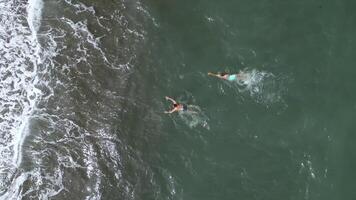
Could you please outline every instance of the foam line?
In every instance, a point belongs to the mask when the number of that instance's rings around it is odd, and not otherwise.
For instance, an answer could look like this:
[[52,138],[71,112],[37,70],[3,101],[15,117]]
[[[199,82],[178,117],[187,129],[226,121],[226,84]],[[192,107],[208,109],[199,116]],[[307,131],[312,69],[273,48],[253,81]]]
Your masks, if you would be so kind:
[[[29,124],[30,118],[36,106],[36,102],[41,91],[33,87],[38,83],[38,79],[36,76],[37,66],[40,61],[40,57],[39,53],[40,51],[40,47],[39,43],[37,39],[37,32],[40,26],[41,15],[43,4],[42,0],[29,0],[27,8],[27,21],[32,34],[31,39],[33,44],[35,44],[35,48],[34,50],[35,56],[32,62],[33,66],[33,71],[32,78],[33,78],[31,86],[24,88],[27,93],[29,97],[25,98],[30,101],[29,102],[28,106],[24,109],[22,117],[22,122],[18,128],[15,134],[13,143],[14,147],[14,152],[13,163],[17,166],[21,165],[22,157],[22,147],[25,139],[29,131]],[[29,98],[31,96],[34,98]]]
[[[29,2],[10,1],[0,2],[0,13],[2,20],[0,27],[0,119],[0,195],[0,199],[10,199],[6,197],[11,193],[18,194],[21,190],[20,186],[26,177],[15,173],[22,162],[22,150],[24,141],[29,131],[29,125],[38,100],[42,94],[40,90],[35,88],[39,81],[39,76],[37,70],[38,66],[41,62],[41,47],[37,38],[37,32],[40,26],[42,5],[42,0],[29,0]],[[24,14],[23,10],[27,10]],[[28,26],[25,24],[27,20]]]

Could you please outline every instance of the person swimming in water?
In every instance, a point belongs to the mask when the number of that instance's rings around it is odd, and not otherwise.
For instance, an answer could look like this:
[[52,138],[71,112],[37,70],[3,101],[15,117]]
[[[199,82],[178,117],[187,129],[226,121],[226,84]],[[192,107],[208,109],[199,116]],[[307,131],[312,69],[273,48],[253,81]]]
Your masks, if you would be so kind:
[[235,74],[230,74],[223,72],[215,73],[217,74],[209,72],[208,75],[210,76],[214,76],[221,79],[229,81],[243,81],[247,78],[246,77],[244,73],[240,71],[239,73]]
[[167,96],[166,95],[165,99],[171,101],[173,103],[173,107],[170,111],[166,111],[164,112],[168,114],[175,112],[183,111],[187,111],[188,110],[188,106],[186,104],[182,104],[178,103],[173,99]]

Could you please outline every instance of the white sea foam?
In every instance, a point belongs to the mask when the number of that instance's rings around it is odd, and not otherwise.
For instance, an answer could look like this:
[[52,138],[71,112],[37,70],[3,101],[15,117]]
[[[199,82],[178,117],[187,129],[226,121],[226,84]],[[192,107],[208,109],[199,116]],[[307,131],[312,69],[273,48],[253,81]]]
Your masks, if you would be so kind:
[[[42,94],[41,90],[37,89],[36,86],[40,81],[37,73],[39,64],[41,63],[41,48],[37,38],[37,32],[40,26],[42,4],[42,0],[30,0],[27,4],[24,2],[14,0],[10,1],[0,1],[0,13],[1,17],[0,32],[0,86],[1,90],[0,95],[0,160],[0,193],[3,193],[0,199],[12,199],[9,195],[17,198],[20,191],[20,186],[29,174],[23,173],[19,175],[14,174],[16,170],[20,165],[22,160],[22,147],[25,139],[29,131],[29,124],[37,102],[40,98]],[[15,179],[11,180],[13,176],[17,176]]]
[[94,150],[93,145],[89,145],[84,147],[84,152],[85,156],[84,160],[86,167],[87,171],[87,175],[91,183],[91,187],[87,187],[87,191],[89,195],[85,198],[88,199],[99,199],[101,198],[101,194],[99,190],[100,185],[101,183],[100,174],[98,168],[97,156]]
[[[99,120],[111,120],[111,116],[104,115],[98,120],[93,116],[88,116],[88,123],[95,123],[91,128],[77,122],[75,111],[71,104],[65,104],[74,100],[68,93],[82,95],[76,86],[72,87],[71,76],[66,76],[72,71],[78,72],[80,79],[83,73],[77,69],[79,63],[88,68],[85,75],[91,75],[91,55],[99,55],[99,62],[113,69],[125,69],[130,65],[131,59],[123,59],[114,64],[112,56],[103,48],[99,37],[90,32],[90,27],[86,19],[87,15],[97,19],[99,26],[112,27],[102,23],[102,18],[96,16],[94,8],[75,1],[65,0],[67,6],[72,7],[75,13],[85,16],[80,20],[76,20],[65,17],[52,17],[60,26],[53,25],[49,23],[41,22],[42,0],[31,0],[23,2],[18,0],[12,0],[6,1],[0,0],[0,109],[0,199],[48,199],[65,192],[77,192],[72,188],[65,188],[66,181],[72,182],[78,181],[88,191],[83,191],[86,199],[101,199],[102,178],[103,173],[101,164],[112,170],[116,181],[122,183],[122,160],[118,151],[120,147],[118,139],[111,135],[110,125]],[[68,171],[81,171],[78,176],[84,175],[87,182],[68,178]],[[124,29],[126,34],[131,34],[139,39],[144,37],[131,29]],[[62,58],[66,59],[65,64],[55,63]],[[89,141],[95,137],[95,145]],[[128,193],[134,193],[133,185]],[[110,109],[109,105],[100,109]],[[104,93],[108,96],[118,94]],[[53,59],[57,54],[60,59]],[[124,187],[131,185],[125,182]],[[60,98],[65,95],[68,99]],[[53,94],[57,99],[51,98]],[[135,55],[130,55],[133,60]]]
[[[86,21],[80,21],[75,23],[71,20],[67,18],[63,18],[62,20],[68,25],[69,25],[74,32],[74,36],[79,40],[87,42],[102,55],[102,57],[107,65],[111,67],[111,64],[106,57],[105,53],[103,51],[100,47],[100,42],[98,38],[95,38],[93,34],[88,30],[87,23]],[[82,55],[78,58],[76,58],[76,63],[82,62],[83,58],[85,62],[86,60],[87,52],[88,50],[86,46],[80,43],[78,43],[77,47],[77,51],[81,53],[78,55]]]
[[41,16],[43,5],[43,4],[42,0],[29,0],[27,10],[28,15],[27,18],[28,23],[31,30],[31,32],[34,36],[34,38],[37,38],[36,35],[40,26],[41,22]]
[[93,7],[91,6],[86,6],[85,4],[78,2],[74,3],[70,0],[64,0],[66,3],[75,8],[75,13],[77,14],[83,12],[89,12],[94,15],[95,15],[95,11]]

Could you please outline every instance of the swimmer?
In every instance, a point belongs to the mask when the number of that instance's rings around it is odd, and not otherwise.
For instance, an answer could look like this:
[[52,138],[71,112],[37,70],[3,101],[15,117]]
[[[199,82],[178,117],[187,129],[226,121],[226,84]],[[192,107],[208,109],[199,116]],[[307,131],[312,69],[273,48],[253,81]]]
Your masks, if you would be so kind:
[[167,96],[166,95],[165,99],[171,101],[173,104],[173,108],[169,111],[165,111],[166,114],[180,111],[186,111],[188,110],[188,106],[186,104],[182,104],[178,103],[173,99]]
[[209,72],[208,75],[210,76],[214,76],[221,79],[231,81],[231,82],[234,81],[245,81],[243,80],[247,78],[246,77],[244,73],[240,71],[239,73],[235,74],[229,74],[224,72],[220,72],[216,74],[214,73]]

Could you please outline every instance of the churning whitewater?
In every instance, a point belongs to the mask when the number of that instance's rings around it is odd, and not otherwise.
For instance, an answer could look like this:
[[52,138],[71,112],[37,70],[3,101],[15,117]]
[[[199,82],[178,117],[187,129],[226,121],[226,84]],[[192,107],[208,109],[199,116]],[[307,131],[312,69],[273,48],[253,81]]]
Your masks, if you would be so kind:
[[[120,188],[119,194],[123,199],[134,198],[136,189],[122,174],[124,160],[134,160],[142,166],[146,166],[138,155],[124,155],[128,148],[113,132],[112,125],[125,119],[117,113],[127,113],[121,104],[130,104],[120,93],[129,87],[126,83],[130,76],[138,48],[144,39],[145,34],[139,22],[132,23],[128,16],[140,14],[145,17],[148,13],[142,7],[139,1],[133,1],[128,4],[109,4],[105,7],[117,10],[111,13],[97,13],[93,6],[88,6],[80,2],[68,0],[59,2],[53,1],[31,0],[27,1],[12,0],[0,2],[1,23],[0,28],[0,95],[0,128],[1,132],[0,147],[0,199],[49,199],[53,197],[67,199],[100,199],[113,194],[100,192],[102,186]],[[113,49],[102,47],[116,40],[117,47]],[[108,83],[106,77],[119,77],[116,82]],[[150,174],[148,167],[143,170]],[[110,179],[105,178],[109,175]]]
[[0,84],[1,90],[0,103],[1,115],[0,128],[1,132],[0,155],[0,185],[0,189],[3,199],[10,199],[18,196],[18,185],[21,178],[14,178],[19,173],[18,170],[22,160],[22,145],[28,133],[29,124],[36,108],[36,103],[41,99],[42,91],[35,86],[40,85],[41,79],[39,73],[43,58],[41,53],[42,49],[38,41],[37,34],[40,25],[42,4],[42,0],[31,0],[28,2],[14,0],[12,1],[0,1],[0,8],[1,21],[0,30],[0,53],[1,57],[0,62]]

